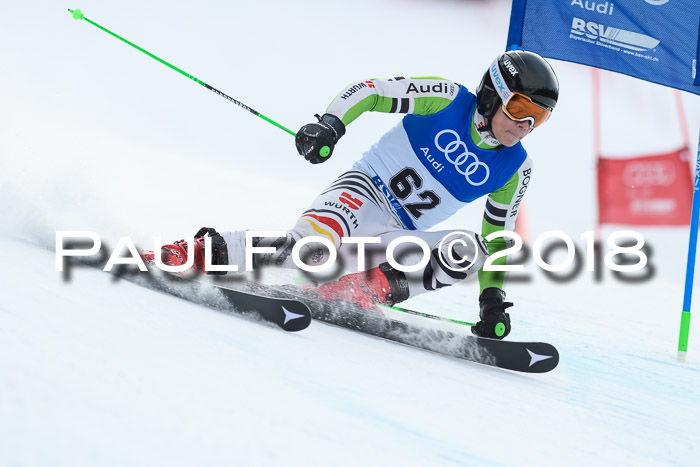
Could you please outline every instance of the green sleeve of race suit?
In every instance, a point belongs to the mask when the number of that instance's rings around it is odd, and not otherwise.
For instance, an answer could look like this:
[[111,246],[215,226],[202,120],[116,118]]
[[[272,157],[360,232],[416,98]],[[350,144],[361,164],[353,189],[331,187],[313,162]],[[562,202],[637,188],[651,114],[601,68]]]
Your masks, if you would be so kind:
[[[482,224],[482,237],[486,237],[494,232],[515,230],[515,223],[523,197],[530,183],[532,168],[532,160],[528,158],[504,186],[490,194],[487,199]],[[485,288],[494,287],[504,290],[507,279],[507,273],[500,271],[485,271],[481,268],[478,273],[481,294]],[[512,244],[506,236],[487,242],[490,255],[502,251]],[[493,261],[493,265],[506,265],[508,257],[504,256]]]
[[389,79],[374,79],[355,82],[347,87],[331,102],[326,112],[339,117],[346,126],[353,121],[363,113],[369,111],[389,113],[428,115],[438,112],[448,106],[458,94],[460,85],[448,80],[437,77],[415,77],[409,78],[397,77]]

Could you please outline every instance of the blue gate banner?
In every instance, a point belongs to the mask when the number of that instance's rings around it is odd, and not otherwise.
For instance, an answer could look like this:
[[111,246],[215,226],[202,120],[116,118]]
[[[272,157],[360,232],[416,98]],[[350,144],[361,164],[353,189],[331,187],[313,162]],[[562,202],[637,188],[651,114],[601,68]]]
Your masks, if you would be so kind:
[[550,58],[574,62],[629,75],[652,82],[700,95],[700,74],[697,69],[700,58],[700,0],[625,0],[603,1],[579,0],[513,0],[507,48],[529,50]]

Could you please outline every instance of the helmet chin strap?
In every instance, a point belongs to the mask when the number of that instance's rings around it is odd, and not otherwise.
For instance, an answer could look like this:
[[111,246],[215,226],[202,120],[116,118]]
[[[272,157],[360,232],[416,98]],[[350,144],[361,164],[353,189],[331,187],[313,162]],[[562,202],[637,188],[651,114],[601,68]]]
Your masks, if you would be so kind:
[[[489,145],[496,146],[502,145],[494,135],[492,129],[492,119],[487,119],[483,116],[475,109],[473,120],[475,128],[480,135],[482,142],[486,141]],[[482,134],[486,132],[486,135]]]
[[492,133],[491,121],[489,119],[488,123],[485,124],[480,127],[477,126],[476,129],[479,133],[488,132],[489,136],[494,137]]

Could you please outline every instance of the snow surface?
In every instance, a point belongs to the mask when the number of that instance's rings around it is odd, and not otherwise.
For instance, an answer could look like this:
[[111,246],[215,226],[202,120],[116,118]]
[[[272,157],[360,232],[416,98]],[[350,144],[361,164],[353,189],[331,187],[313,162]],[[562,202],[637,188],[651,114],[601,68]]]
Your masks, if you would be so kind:
[[[312,168],[297,156],[289,136],[86,23],[73,21],[65,8],[81,8],[88,17],[294,130],[305,123],[351,80],[380,76],[442,75],[475,88],[486,66],[504,47],[510,5],[504,0],[489,2],[360,0],[342,3],[317,0],[250,2],[123,1],[113,5],[87,0],[76,6],[42,0],[5,5],[0,19],[0,151],[2,294],[0,305],[0,465],[696,465],[700,454],[700,323],[691,321],[688,362],[675,361],[688,238],[688,228],[638,229],[652,247],[653,279],[623,284],[606,269],[600,282],[584,271],[568,282],[554,282],[539,271],[531,258],[525,265],[530,281],[510,282],[507,296],[514,301],[512,339],[549,341],[558,347],[562,361],[555,371],[542,375],[521,375],[428,353],[314,322],[310,328],[296,335],[150,291],[91,268],[72,268],[69,280],[55,270],[54,244],[56,230],[93,230],[108,247],[127,235],[146,248],[155,236],[178,239],[207,224],[220,230],[288,228],[319,190],[345,169],[400,117],[380,114],[364,115],[351,126],[329,162]],[[595,228],[596,213],[589,68],[554,61],[561,83],[561,100],[550,122],[525,140],[536,166],[526,208],[530,241],[551,228],[566,232],[583,248],[579,235]],[[683,144],[671,90],[603,72],[603,151],[619,155],[671,150]],[[476,281],[410,300],[405,306],[466,320],[476,319]],[[480,228],[482,204],[476,202],[439,228]],[[698,96],[684,95],[691,146],[695,147],[700,115]]]

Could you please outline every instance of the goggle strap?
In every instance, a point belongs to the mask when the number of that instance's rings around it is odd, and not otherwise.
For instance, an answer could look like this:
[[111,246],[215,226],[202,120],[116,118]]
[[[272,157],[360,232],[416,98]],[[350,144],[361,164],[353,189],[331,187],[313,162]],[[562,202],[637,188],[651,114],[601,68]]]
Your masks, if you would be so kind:
[[503,103],[506,103],[512,94],[501,74],[500,69],[498,65],[498,56],[493,62],[489,68],[489,73],[493,84]]

